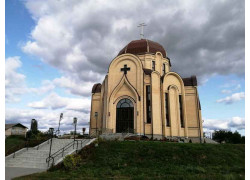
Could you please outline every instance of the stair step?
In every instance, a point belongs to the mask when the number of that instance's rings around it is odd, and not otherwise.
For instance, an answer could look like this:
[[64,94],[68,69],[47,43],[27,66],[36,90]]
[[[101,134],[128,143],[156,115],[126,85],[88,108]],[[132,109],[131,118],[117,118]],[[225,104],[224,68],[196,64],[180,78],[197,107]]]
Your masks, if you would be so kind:
[[[19,167],[32,168],[36,168],[47,169],[48,165],[48,163],[46,163],[46,159],[47,159],[49,155],[50,143],[44,143],[39,149],[35,148],[30,148],[26,151],[24,151],[15,155],[15,158],[10,158],[6,159],[5,167]],[[56,152],[64,147],[70,143],[74,141],[73,140],[55,139],[53,139],[51,153],[52,154]],[[77,144],[76,143],[73,149],[73,146],[72,146],[68,148],[64,151],[64,155],[63,156],[64,157],[73,150],[76,150],[77,146]],[[82,143],[78,143],[78,150],[83,148],[91,139],[87,139],[82,141]],[[54,158],[54,162],[58,162],[57,161],[62,158],[62,153],[60,154]],[[50,163],[51,165],[52,161],[51,159]]]

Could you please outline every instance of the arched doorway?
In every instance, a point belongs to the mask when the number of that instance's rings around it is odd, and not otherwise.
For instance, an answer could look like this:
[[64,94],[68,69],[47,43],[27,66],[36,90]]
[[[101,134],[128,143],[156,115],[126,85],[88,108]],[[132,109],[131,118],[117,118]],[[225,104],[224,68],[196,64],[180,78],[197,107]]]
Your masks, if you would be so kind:
[[121,99],[117,104],[116,109],[116,133],[126,132],[133,133],[134,129],[134,106],[131,100],[124,98],[125,99]]

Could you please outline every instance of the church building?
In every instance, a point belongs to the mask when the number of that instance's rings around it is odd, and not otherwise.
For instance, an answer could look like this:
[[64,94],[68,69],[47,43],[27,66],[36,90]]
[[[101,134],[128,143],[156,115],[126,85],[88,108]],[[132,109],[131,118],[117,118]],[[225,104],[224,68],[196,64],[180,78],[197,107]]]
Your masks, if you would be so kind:
[[171,138],[202,138],[203,134],[201,110],[197,86],[197,80],[195,75],[187,78],[183,78],[176,72],[171,71],[171,63],[163,46],[156,42],[145,39],[141,39],[132,41],[124,47],[110,63],[107,74],[103,82],[95,84],[92,89],[92,93],[89,132],[91,136],[108,133],[132,133],[138,135],[144,135],[154,139]]

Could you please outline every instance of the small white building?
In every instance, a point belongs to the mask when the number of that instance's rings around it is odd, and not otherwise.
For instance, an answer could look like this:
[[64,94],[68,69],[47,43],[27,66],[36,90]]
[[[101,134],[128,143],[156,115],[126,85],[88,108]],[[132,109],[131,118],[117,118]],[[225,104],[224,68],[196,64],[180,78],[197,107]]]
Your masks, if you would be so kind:
[[14,123],[16,124],[5,124],[5,135],[6,137],[12,135],[21,135],[26,137],[27,129],[29,129],[25,126],[19,123]]

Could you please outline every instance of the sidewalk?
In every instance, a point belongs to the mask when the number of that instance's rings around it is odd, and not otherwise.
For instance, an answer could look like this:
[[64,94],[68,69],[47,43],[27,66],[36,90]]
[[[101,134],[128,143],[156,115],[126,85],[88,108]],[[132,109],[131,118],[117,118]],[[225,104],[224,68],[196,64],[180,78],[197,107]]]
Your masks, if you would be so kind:
[[34,173],[46,171],[46,169],[29,168],[28,168],[12,167],[5,167],[5,180],[11,180],[12,178],[26,175],[32,174]]

